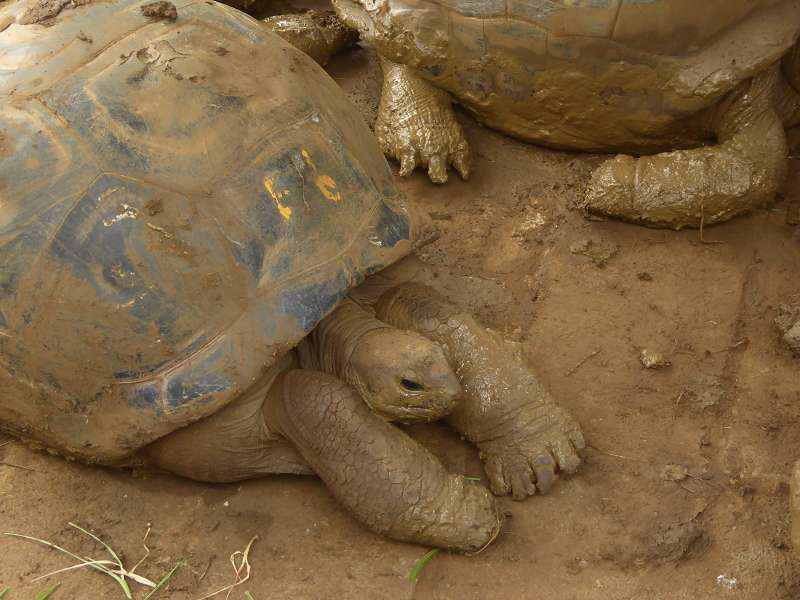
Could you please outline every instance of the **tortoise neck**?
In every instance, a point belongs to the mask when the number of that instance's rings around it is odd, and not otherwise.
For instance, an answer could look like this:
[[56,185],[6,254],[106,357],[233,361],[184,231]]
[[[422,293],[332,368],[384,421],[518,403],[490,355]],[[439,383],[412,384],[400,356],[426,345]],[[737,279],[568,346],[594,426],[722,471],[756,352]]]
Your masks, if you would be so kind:
[[318,370],[336,376],[354,386],[357,382],[352,380],[352,369],[349,368],[350,360],[356,348],[365,335],[372,331],[389,327],[349,299],[341,303],[331,314],[324,318],[299,346],[300,361],[303,368]]

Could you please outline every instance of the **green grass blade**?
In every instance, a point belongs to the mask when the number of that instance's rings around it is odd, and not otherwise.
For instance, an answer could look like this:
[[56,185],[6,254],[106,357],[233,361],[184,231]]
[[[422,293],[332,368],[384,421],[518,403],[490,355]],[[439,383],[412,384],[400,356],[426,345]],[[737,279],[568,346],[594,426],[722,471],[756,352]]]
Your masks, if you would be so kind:
[[[68,525],[80,531],[93,539],[102,545],[115,561],[118,566],[120,571],[124,572],[125,570],[120,558],[118,556],[113,549],[97,536],[77,525],[68,521]],[[106,573],[113,578],[119,584],[128,600],[132,600],[132,594],[124,575],[118,575],[107,569]]]
[[254,598],[249,591],[245,591],[245,596],[246,600],[255,600]]
[[89,559],[83,558],[63,548],[45,540],[21,534],[11,533],[4,533],[4,535],[33,541],[48,547],[59,551],[77,560],[82,563],[93,563],[88,565],[97,570],[107,575],[114,576],[106,568]]
[[159,581],[155,588],[151,591],[145,596],[144,600],[150,600],[169,580],[178,568],[183,565],[183,561],[177,563],[169,573],[163,578]]
[[124,568],[120,559],[111,547],[109,546],[98,537],[90,532],[71,522],[67,523],[69,525],[85,534],[93,539],[102,545],[112,557],[120,568],[124,570]]
[[57,550],[98,571],[114,579],[123,590],[127,599],[132,600],[132,594],[125,580],[97,562],[86,558],[81,557],[51,542],[41,539],[26,535],[6,532],[5,535],[33,541],[50,548]]
[[45,600],[61,585],[60,581],[48,589],[40,593],[35,596],[34,600]]
[[0,600],[5,597],[5,595],[9,592],[11,588],[7,587],[6,587],[1,591],[0,592]]
[[416,583],[425,568],[435,555],[439,553],[440,549],[436,548],[425,553],[415,564],[409,575],[410,581]]

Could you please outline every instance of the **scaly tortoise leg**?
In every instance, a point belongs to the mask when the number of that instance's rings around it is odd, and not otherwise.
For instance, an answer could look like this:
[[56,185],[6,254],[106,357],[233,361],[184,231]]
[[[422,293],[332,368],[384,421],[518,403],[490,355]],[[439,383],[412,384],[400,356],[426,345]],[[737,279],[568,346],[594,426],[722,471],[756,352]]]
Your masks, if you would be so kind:
[[493,498],[484,487],[459,475],[449,474],[435,457],[400,430],[376,416],[350,388],[334,377],[313,371],[294,370],[281,375],[272,387],[263,406],[268,425],[290,440],[339,501],[361,522],[371,530],[401,540],[466,552],[476,552],[491,542],[501,529],[501,518]]
[[[417,166],[427,167],[430,180],[436,183],[445,183],[448,179],[448,166],[452,165],[464,179],[468,179],[470,167],[470,152],[463,129],[456,119],[453,111],[451,97],[445,92],[435,87],[419,76],[409,67],[395,63],[383,57],[379,51],[383,80],[382,93],[374,129],[384,154],[400,162],[400,176],[409,176]],[[334,8],[345,23],[362,33],[362,37],[369,41],[376,41],[374,27],[358,3],[333,0]]]
[[400,161],[400,176],[409,176],[417,166],[427,167],[429,178],[436,183],[445,183],[448,179],[447,168],[452,164],[464,180],[468,178],[470,166],[469,149],[463,129],[455,118],[450,97],[447,93],[436,88],[413,72],[409,67],[393,63],[381,56],[381,64],[383,72],[383,87],[375,128],[375,133],[385,154]]
[[554,471],[574,472],[581,462],[577,451],[586,446],[580,429],[573,418],[555,402],[529,369],[499,336],[420,281],[427,277],[425,264],[411,257],[369,278],[363,288],[354,291],[365,302],[375,302],[376,317],[397,327],[417,331],[441,344],[461,381],[464,392],[461,400],[449,417],[450,424],[478,447],[493,491],[499,495],[511,493],[518,501],[538,491],[547,492],[554,480]]
[[742,84],[720,103],[714,124],[719,142],[713,146],[669,152],[636,158],[625,155],[619,155],[601,165],[593,174],[586,193],[585,205],[589,212],[608,215],[648,225],[674,227],[697,227],[723,221],[761,206],[771,201],[782,184],[787,172],[787,143],[782,120],[775,107],[774,94],[781,77],[779,67],[775,65]]

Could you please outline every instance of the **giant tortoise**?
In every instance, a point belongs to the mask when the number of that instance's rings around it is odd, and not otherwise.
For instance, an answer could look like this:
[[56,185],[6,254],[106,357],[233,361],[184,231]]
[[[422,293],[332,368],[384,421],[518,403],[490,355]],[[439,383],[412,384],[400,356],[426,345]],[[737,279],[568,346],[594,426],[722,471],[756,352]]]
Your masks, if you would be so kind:
[[620,155],[595,169],[585,200],[587,209],[649,224],[682,227],[724,220],[771,200],[785,176],[787,148],[784,128],[800,123],[800,50],[796,44],[800,30],[800,0],[434,0],[333,0],[339,15],[381,54],[385,82],[375,130],[385,152],[401,161],[401,174],[410,174],[418,164],[425,165],[432,181],[445,182],[449,162],[466,178],[470,165],[468,145],[451,109],[451,96],[484,123],[518,138],[556,148],[597,152],[626,152],[644,157]]
[[407,208],[378,146],[360,115],[318,65],[245,14],[208,0],[192,0],[160,13],[138,0],[67,4],[44,22],[30,16],[48,0],[7,4],[0,12],[0,219],[0,427],[49,450],[91,463],[120,466],[148,463],[200,481],[232,481],[274,473],[316,473],[362,524],[392,537],[465,551],[479,550],[497,535],[501,521],[493,498],[483,486],[447,471],[432,455],[389,421],[431,420],[443,416],[480,450],[493,491],[519,498],[550,488],[557,472],[577,469],[582,441],[580,430],[500,338],[425,285],[426,267],[410,254],[426,225]]

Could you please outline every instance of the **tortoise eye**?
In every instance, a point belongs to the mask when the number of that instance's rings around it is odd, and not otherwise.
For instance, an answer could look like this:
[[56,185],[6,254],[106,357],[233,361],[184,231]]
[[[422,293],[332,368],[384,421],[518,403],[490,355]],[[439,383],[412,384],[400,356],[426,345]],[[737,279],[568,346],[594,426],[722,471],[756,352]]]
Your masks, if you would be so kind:
[[419,383],[415,381],[409,379],[403,378],[400,383],[406,390],[413,391],[418,391],[423,389],[423,386]]

